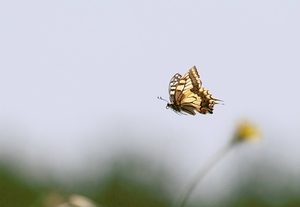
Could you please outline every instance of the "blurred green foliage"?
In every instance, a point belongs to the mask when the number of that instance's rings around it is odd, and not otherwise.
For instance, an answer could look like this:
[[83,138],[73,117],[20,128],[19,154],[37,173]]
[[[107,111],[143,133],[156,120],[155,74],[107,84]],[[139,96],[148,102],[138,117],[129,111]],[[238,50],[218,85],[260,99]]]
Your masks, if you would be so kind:
[[[130,207],[134,206],[149,207],[169,207],[174,206],[175,196],[171,188],[165,186],[175,186],[180,187],[175,181],[171,179],[173,175],[165,169],[153,170],[149,160],[143,160],[142,156],[130,156],[120,155],[112,163],[105,174],[93,179],[86,179],[79,178],[71,188],[65,184],[46,181],[39,184],[34,178],[27,178],[19,171],[9,165],[0,164],[0,206],[11,207],[53,207],[58,205],[67,201],[69,195],[74,194],[80,194],[92,200],[100,206],[109,207]],[[201,200],[193,200],[186,205],[189,206],[208,206],[212,207],[216,206],[229,207],[264,207],[268,206],[281,207],[296,207],[300,206],[300,187],[295,193],[295,188],[292,189],[288,186],[295,185],[295,181],[289,180],[279,182],[275,185],[270,182],[270,175],[274,175],[274,180],[280,178],[284,178],[285,174],[279,175],[274,174],[274,168],[264,168],[263,165],[258,165],[258,169],[247,170],[248,176],[238,179],[236,184],[230,195],[217,201],[215,204],[209,204]]]
[[16,175],[12,168],[9,167],[3,164],[1,165],[0,163],[0,206],[5,206],[10,207],[17,206],[15,207],[22,206],[30,206],[39,194],[39,190],[36,188],[32,187],[26,182],[23,179]]

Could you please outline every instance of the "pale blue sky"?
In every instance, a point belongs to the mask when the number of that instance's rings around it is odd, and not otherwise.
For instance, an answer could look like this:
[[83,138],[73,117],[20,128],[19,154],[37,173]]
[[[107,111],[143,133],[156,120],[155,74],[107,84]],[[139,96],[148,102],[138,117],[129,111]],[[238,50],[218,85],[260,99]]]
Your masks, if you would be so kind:
[[[298,96],[300,87],[300,1],[10,1],[2,0],[0,4],[0,149],[2,156],[22,159],[36,167],[48,165],[59,171],[69,168],[89,167],[85,161],[86,157],[93,157],[100,163],[124,147],[155,156],[158,161],[169,163],[179,174],[192,175],[198,167],[218,149],[228,141],[237,121],[244,117],[253,120],[263,131],[265,140],[259,148],[250,148],[244,153],[262,155],[267,150],[272,157],[276,153],[293,168],[299,169],[299,146],[300,100]],[[194,65],[197,66],[204,87],[210,90],[214,97],[224,100],[225,105],[216,105],[213,115],[179,116],[170,110],[165,110],[165,103],[156,99],[157,95],[168,99],[168,82],[176,72],[183,74]],[[135,136],[118,136],[126,134]]]

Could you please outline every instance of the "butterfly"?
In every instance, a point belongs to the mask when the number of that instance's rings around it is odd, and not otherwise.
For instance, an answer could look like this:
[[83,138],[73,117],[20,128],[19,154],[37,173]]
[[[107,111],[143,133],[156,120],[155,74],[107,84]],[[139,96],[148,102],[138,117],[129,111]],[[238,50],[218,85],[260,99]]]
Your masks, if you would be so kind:
[[194,115],[198,112],[202,114],[213,114],[214,104],[218,104],[223,101],[212,97],[208,90],[202,87],[202,82],[198,73],[196,66],[194,66],[183,76],[178,73],[175,74],[170,81],[169,86],[169,90],[170,102],[169,102],[161,97],[157,98],[168,102],[166,108],[171,108],[174,112],[178,113]]

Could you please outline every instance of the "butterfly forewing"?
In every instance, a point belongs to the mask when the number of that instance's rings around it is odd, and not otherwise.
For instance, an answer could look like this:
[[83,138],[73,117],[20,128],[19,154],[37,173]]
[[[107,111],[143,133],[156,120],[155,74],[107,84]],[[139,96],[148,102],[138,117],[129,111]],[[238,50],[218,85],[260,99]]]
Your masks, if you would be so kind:
[[169,91],[170,101],[173,103],[175,100],[175,94],[176,88],[182,76],[178,73],[176,73],[172,78],[170,81],[169,86]]
[[200,79],[200,77],[197,70],[195,66],[194,66],[189,70],[188,74],[189,72],[189,76],[193,85],[193,87],[192,92],[200,90],[202,87],[202,83]]

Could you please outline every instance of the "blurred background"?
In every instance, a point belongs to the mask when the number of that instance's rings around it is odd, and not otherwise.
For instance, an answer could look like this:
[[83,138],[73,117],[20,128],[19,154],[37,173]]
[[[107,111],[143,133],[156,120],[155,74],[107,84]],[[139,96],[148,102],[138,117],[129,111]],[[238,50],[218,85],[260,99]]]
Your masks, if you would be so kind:
[[[188,202],[188,206],[300,206],[300,155],[299,146],[300,100],[298,96],[300,87],[300,1],[110,1],[15,1],[1,0],[0,5],[0,198],[0,206],[42,206],[49,207],[63,205],[74,193],[95,201],[96,206],[130,206],[157,207],[172,206],[189,181],[216,152],[229,142],[240,120],[249,119],[262,131],[262,141],[255,145],[245,143],[233,149],[201,180]],[[185,74],[193,65],[197,66],[204,87],[210,90],[213,96],[224,101],[225,105],[216,105],[213,115],[180,116],[165,108],[166,103],[155,98],[160,95],[168,100],[168,83],[175,73]]]

